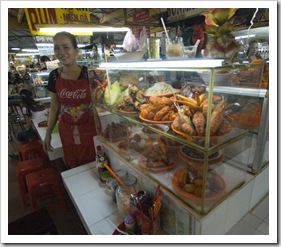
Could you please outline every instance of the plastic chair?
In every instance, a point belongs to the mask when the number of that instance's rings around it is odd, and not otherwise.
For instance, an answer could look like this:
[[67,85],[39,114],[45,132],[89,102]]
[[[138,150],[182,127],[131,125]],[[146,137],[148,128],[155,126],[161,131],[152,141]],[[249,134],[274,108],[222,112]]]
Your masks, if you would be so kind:
[[33,141],[25,143],[20,144],[18,148],[19,156],[19,160],[21,161],[30,159],[38,157],[41,157],[45,162],[49,162],[49,160],[48,156],[44,150],[43,147],[42,143],[36,140],[33,140]]
[[32,208],[33,210],[37,210],[39,208],[38,201],[42,196],[49,195],[54,195],[59,199],[59,203],[60,205],[63,209],[67,209],[66,203],[65,200],[61,186],[60,181],[56,173],[51,166],[37,171],[32,172],[26,175],[26,182],[29,196],[29,200]]
[[22,200],[23,208],[26,208],[28,204],[29,199],[28,198],[28,192],[26,182],[26,175],[34,171],[36,171],[44,168],[45,167],[43,159],[40,157],[37,158],[21,161],[20,160],[16,168],[17,179],[20,193],[21,195]]

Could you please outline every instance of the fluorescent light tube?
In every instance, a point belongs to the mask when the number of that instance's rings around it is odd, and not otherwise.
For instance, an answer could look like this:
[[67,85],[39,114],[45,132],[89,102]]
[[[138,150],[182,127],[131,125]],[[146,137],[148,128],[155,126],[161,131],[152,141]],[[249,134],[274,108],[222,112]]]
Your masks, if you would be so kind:
[[62,31],[66,31],[72,33],[83,33],[102,32],[125,32],[129,31],[129,28],[125,27],[90,27],[89,25],[87,26],[72,25],[70,26],[66,25],[62,26],[57,26],[59,25],[53,26],[49,25],[48,27],[43,27],[40,25],[36,25],[38,32],[47,33],[56,33]]
[[255,34],[252,34],[248,35],[244,35],[235,37],[235,39],[239,39],[248,38],[255,37]]

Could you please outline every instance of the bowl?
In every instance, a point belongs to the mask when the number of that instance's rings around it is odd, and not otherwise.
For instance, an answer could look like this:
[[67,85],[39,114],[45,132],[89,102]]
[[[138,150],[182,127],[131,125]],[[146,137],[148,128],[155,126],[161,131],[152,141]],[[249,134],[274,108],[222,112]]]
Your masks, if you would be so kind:
[[128,52],[118,53],[114,53],[114,57],[116,58],[117,62],[128,62],[141,61],[144,54],[142,51],[137,51],[135,52]]
[[[232,74],[229,72],[216,72],[214,76],[214,85],[228,85],[232,80]],[[210,73],[199,73],[199,74],[201,78],[204,82],[206,84],[210,84]]]

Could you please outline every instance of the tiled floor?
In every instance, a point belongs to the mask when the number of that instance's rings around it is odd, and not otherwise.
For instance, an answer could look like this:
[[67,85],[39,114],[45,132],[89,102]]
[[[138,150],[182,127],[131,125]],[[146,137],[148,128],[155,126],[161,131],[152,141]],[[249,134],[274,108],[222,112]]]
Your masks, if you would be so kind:
[[[19,161],[17,157],[12,157],[12,153],[17,153],[17,146],[20,144],[14,136],[12,141],[8,141],[8,150],[9,154],[8,159],[8,217],[8,223],[12,222],[19,219],[24,216],[30,214],[32,211],[30,206],[23,208],[19,191],[16,173],[16,167]],[[65,197],[67,204],[68,208],[67,210],[59,208],[48,210],[50,215],[53,220],[59,234],[62,235],[86,235],[86,232],[74,207],[66,191],[64,191]],[[50,206],[54,199],[50,198],[44,200],[40,200],[40,206]]]
[[268,235],[269,233],[269,199],[268,194],[263,200],[250,211],[239,221],[238,221],[236,225],[235,224],[226,235]]

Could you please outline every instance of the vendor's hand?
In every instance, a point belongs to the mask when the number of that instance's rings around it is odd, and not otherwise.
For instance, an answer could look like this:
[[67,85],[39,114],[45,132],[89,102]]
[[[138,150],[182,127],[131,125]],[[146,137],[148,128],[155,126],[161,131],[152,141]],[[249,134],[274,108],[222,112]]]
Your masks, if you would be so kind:
[[49,151],[53,151],[53,147],[51,145],[51,136],[46,136],[43,143],[43,148],[45,152]]

